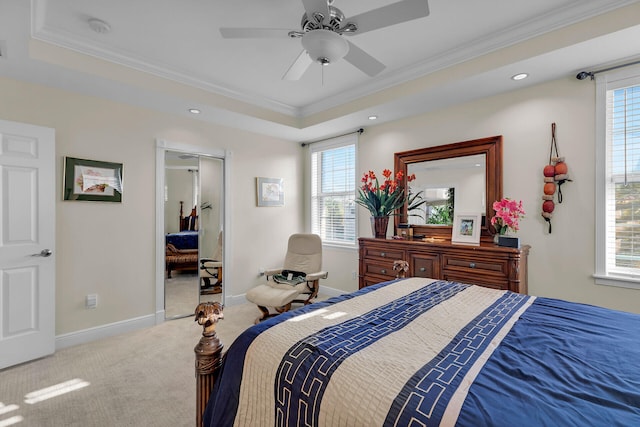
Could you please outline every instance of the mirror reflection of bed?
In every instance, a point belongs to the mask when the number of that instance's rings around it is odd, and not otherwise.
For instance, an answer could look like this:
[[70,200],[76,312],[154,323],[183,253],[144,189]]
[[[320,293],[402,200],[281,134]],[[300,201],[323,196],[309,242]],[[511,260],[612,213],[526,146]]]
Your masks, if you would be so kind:
[[[223,160],[209,157],[185,153],[167,151],[165,155],[165,284],[165,319],[174,319],[193,315],[193,307],[200,302],[209,301],[222,302],[222,293],[221,280],[209,277],[205,284],[200,273],[200,260],[204,258],[221,257],[221,248],[218,244],[222,226],[222,194]],[[217,269],[212,270],[217,277]]]

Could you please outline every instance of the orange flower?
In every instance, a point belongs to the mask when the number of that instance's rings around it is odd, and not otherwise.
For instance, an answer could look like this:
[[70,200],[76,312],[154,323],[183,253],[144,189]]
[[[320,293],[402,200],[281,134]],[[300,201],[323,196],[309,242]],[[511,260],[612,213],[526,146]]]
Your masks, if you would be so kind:
[[[407,200],[404,194],[404,189],[401,188],[402,179],[404,175],[402,171],[397,172],[394,180],[392,171],[388,169],[384,169],[382,173],[384,180],[381,185],[374,172],[370,171],[364,174],[361,180],[364,184],[360,187],[359,196],[355,201],[369,210],[372,216],[377,216],[375,217],[394,215],[396,210],[402,207]],[[411,178],[415,180],[415,175]]]

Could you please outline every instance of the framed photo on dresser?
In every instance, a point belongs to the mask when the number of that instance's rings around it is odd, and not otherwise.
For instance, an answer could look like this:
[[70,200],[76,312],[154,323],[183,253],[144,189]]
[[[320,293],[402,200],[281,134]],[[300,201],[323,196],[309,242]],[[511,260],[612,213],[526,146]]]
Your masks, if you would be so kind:
[[472,245],[479,245],[480,241],[481,217],[482,217],[481,213],[461,213],[456,215],[455,213],[452,231],[452,243],[456,243]]

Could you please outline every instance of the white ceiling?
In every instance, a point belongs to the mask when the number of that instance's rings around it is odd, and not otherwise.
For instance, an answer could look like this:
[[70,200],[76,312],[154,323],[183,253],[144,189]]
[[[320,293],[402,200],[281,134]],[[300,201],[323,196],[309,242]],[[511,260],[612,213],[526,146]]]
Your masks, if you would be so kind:
[[[640,19],[627,16],[611,18],[624,6],[637,12],[638,1],[584,0],[429,0],[430,16],[350,37],[350,41],[386,65],[385,71],[371,78],[344,60],[324,67],[314,63],[298,82],[280,79],[302,50],[300,39],[282,38],[256,39],[222,39],[219,27],[248,27],[298,30],[304,10],[301,0],[229,0],[225,1],[165,0],[38,0],[26,1],[0,0],[0,75],[40,83],[184,115],[190,106],[203,110],[197,119],[215,122],[292,140],[305,141],[346,132],[371,124],[366,117],[377,113],[380,123],[451,104],[562,77],[572,78],[576,72],[639,57]],[[392,0],[335,0],[335,5],[348,17],[396,2]],[[106,33],[97,33],[87,25],[90,18],[104,20],[112,29]],[[531,74],[528,79],[515,83],[509,76],[523,71]]]

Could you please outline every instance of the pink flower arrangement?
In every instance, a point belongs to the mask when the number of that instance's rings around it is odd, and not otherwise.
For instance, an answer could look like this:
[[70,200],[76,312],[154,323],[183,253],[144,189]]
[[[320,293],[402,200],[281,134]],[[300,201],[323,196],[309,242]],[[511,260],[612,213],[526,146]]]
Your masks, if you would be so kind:
[[492,206],[496,213],[496,215],[491,218],[491,224],[495,227],[498,234],[502,235],[506,233],[509,229],[515,231],[519,231],[519,219],[525,216],[525,212],[523,206],[522,201],[517,202],[508,198],[503,198],[502,200],[494,202]]

